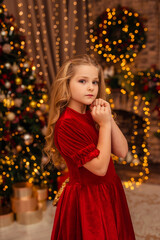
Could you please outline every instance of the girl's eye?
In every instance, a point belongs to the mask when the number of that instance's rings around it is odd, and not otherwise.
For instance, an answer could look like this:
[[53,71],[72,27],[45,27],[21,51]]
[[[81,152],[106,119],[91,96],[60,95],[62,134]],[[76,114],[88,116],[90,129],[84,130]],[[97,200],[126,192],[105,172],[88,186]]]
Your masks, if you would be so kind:
[[86,81],[84,80],[79,80],[79,82],[84,83]]
[[95,81],[93,82],[95,85],[99,83],[98,81]]
[[[99,81],[94,81],[93,83],[94,85],[98,85]],[[79,82],[84,83],[87,81],[83,79],[81,80],[79,80]]]

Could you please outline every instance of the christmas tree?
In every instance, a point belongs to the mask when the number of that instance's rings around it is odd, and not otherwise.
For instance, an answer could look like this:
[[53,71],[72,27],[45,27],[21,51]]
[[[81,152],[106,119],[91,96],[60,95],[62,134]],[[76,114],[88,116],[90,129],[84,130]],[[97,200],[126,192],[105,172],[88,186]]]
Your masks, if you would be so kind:
[[9,200],[12,192],[12,184],[16,182],[22,182],[26,181],[41,186],[47,185],[49,190],[49,200],[54,196],[53,191],[57,189],[55,185],[57,174],[56,168],[51,175],[48,169],[42,171],[41,162],[47,160],[46,157],[42,153],[46,128],[48,108],[48,99],[46,83],[35,73],[36,69],[32,62],[30,62],[26,52],[26,48],[25,37],[20,32],[13,16],[8,14],[6,7],[1,0],[0,3],[0,110],[1,108],[0,115],[0,193],[1,199]]

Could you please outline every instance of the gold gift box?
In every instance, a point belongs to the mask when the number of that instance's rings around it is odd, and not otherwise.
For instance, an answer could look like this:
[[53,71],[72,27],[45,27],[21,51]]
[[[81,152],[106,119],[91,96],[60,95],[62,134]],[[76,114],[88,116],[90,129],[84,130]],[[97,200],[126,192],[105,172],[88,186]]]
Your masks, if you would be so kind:
[[11,199],[12,209],[16,216],[16,219],[18,223],[26,225],[36,223],[42,220],[42,211],[47,209],[46,208],[46,202],[48,193],[47,188],[42,188],[38,186],[34,186],[30,183],[26,182],[20,182],[22,183],[17,183],[13,185],[13,197],[11,197]]
[[19,213],[28,211],[32,211],[36,209],[37,207],[37,201],[36,197],[32,197],[27,199],[19,199],[12,197],[11,199],[12,209],[14,213]]
[[47,200],[48,195],[48,191],[47,188],[42,188],[35,186],[33,188],[34,194],[37,198],[38,202],[39,201]]
[[31,211],[23,212],[20,213],[20,212],[16,214],[16,219],[18,223],[25,225],[34,224],[42,220],[42,210],[40,209],[36,209],[35,211]]
[[42,210],[43,211],[45,211],[47,207],[47,203],[46,200],[41,200],[43,201],[38,201],[38,208]]
[[14,220],[14,216],[12,211],[11,213],[11,209],[7,207],[2,207],[4,208],[0,208],[0,228],[3,227],[10,225]]
[[14,198],[21,199],[30,198],[32,195],[33,190],[32,189],[32,184],[27,182],[21,182],[13,184],[13,190]]

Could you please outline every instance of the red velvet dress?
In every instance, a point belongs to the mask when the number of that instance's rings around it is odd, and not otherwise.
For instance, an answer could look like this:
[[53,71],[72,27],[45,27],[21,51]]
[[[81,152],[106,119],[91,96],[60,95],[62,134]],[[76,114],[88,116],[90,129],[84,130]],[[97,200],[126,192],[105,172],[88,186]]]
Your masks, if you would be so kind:
[[71,108],[67,107],[58,120],[55,127],[55,133],[54,138],[56,146],[65,160],[68,166],[70,179],[65,188],[61,196],[57,206],[52,233],[51,240],[135,240],[134,232],[126,199],[122,184],[120,179],[116,173],[113,162],[111,158],[107,172],[105,176],[97,176],[82,166],[87,162],[91,160],[99,155],[99,151],[96,147],[98,142],[98,131],[95,127],[95,124],[89,110],[84,114],[79,113]]

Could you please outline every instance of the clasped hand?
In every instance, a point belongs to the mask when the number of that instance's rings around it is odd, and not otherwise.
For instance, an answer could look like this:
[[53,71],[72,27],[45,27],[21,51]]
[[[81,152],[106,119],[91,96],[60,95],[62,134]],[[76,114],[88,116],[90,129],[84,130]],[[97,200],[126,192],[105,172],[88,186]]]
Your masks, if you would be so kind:
[[112,117],[110,105],[108,102],[100,98],[99,99],[95,99],[91,105],[90,104],[91,114],[94,120],[95,121],[101,126],[106,124],[107,123],[111,121]]
[[98,106],[99,104],[102,108],[102,106],[107,107],[109,103],[106,101],[100,98],[97,99],[96,98],[90,106],[90,107],[92,111],[93,106]]

